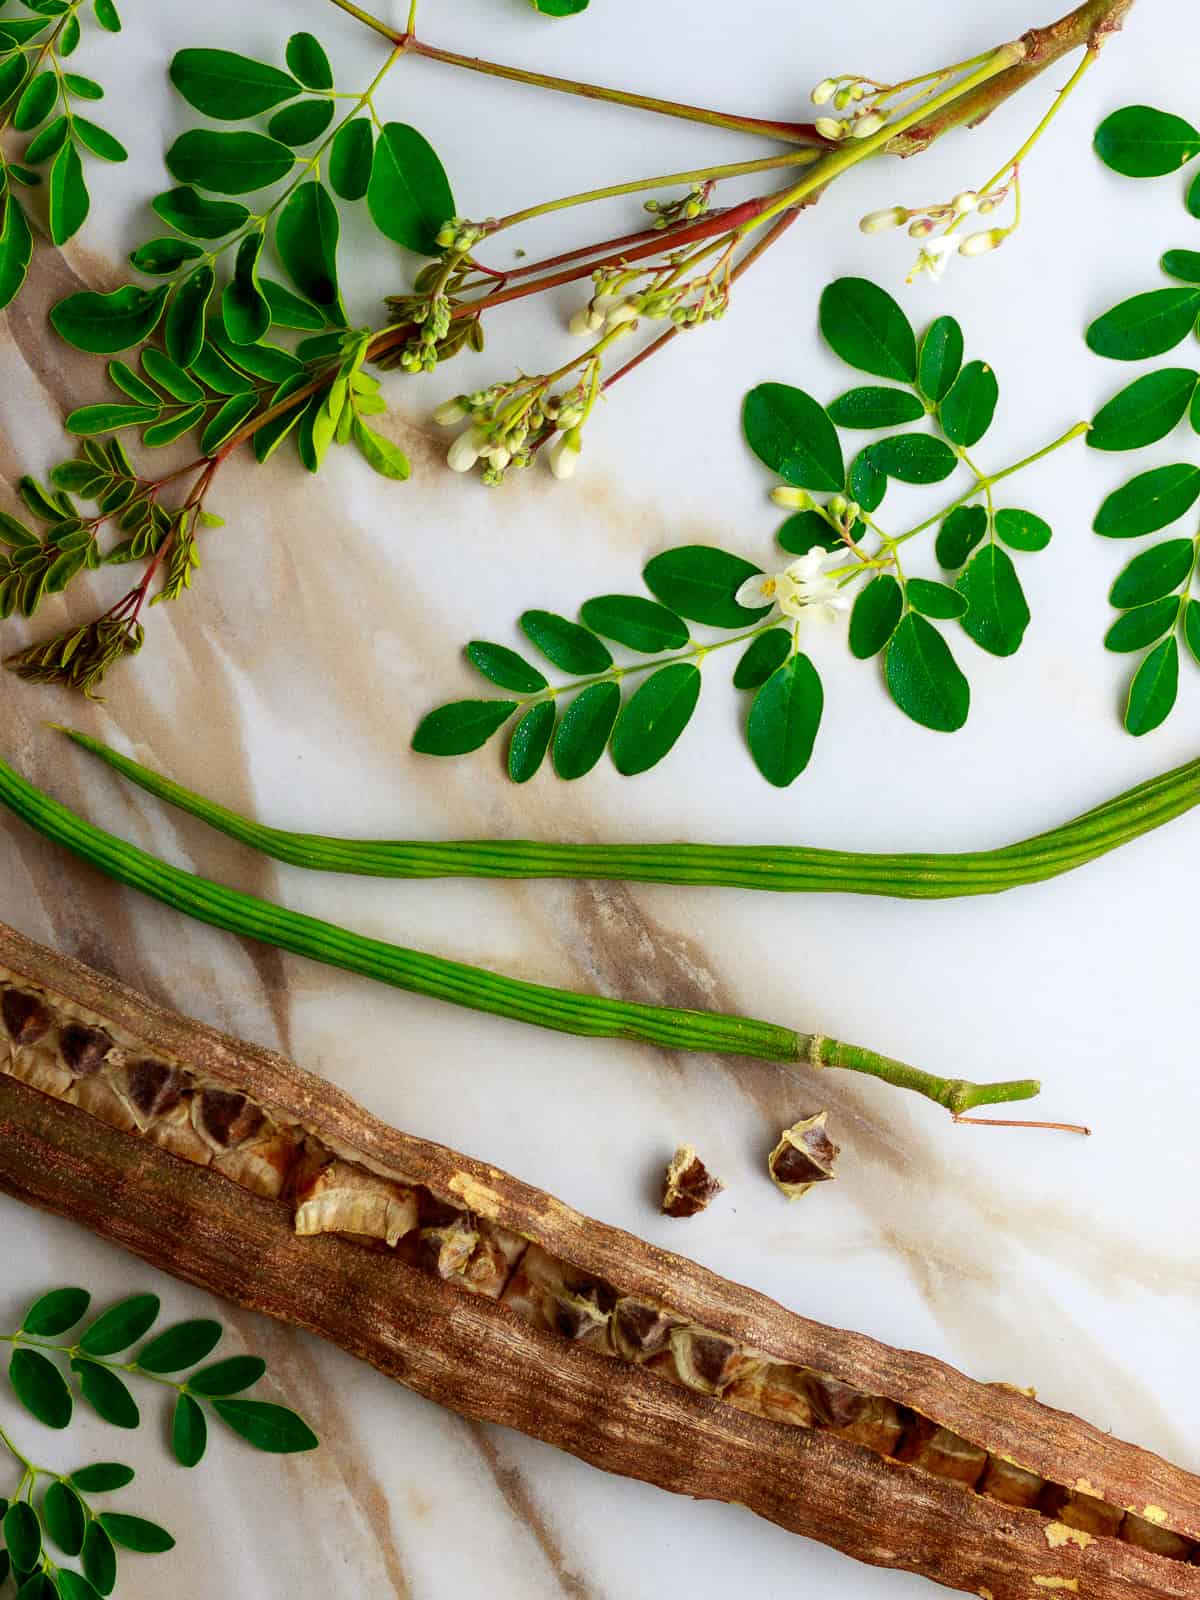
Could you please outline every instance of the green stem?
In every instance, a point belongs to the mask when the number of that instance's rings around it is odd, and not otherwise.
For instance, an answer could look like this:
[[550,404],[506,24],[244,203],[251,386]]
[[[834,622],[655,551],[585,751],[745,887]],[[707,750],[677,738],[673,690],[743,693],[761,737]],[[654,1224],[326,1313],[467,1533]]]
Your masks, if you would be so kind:
[[955,853],[864,853],[802,847],[681,844],[578,845],[519,840],[421,841],[364,841],[281,830],[250,820],[194,793],[82,733],[63,728],[68,737],[147,792],[273,859],[310,870],[399,879],[422,879],[448,876],[523,879],[572,878],[740,888],[781,892],[836,892],[918,899],[936,899],[995,893],[1052,878],[1081,866],[1188,812],[1200,802],[1200,761],[1194,761],[1133,788],[1064,825],[1001,849]]
[[811,150],[800,150],[777,156],[688,170],[577,193],[517,211],[488,224],[489,235],[559,210],[650,190],[706,181],[728,179],[799,165],[806,165],[820,159],[819,153]]
[[869,1051],[764,1021],[724,1013],[657,1006],[538,985],[363,936],[189,874],[89,824],[0,762],[0,802],[44,837],[63,846],[113,878],[206,924],[412,992],[541,1027],[579,1036],[621,1038],[667,1049],[743,1055],[778,1063],[842,1066],[921,1093],[955,1114],[977,1105],[1034,1097],[1041,1087],[1034,1079],[976,1086],[931,1075]]
[[22,1483],[28,1478],[35,1478],[48,1470],[36,1466],[22,1453],[6,1430],[0,1425],[0,1442],[9,1452],[21,1466],[23,1470]]

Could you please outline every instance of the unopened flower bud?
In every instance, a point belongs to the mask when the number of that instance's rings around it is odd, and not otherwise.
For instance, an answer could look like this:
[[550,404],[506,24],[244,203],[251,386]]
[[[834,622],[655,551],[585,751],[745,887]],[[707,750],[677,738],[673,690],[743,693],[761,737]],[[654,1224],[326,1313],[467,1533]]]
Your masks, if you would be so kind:
[[861,513],[861,507],[856,501],[848,501],[846,508],[845,515],[847,522],[851,524],[858,520]]
[[852,136],[857,139],[865,139],[875,134],[885,127],[887,119],[881,112],[868,112],[866,115],[856,120],[851,129]]
[[979,203],[979,196],[975,191],[965,190],[956,195],[951,203],[951,208],[956,215],[964,215],[976,209]]
[[636,320],[639,314],[639,307],[635,300],[627,299],[607,314],[607,326],[613,329]]
[[573,314],[569,321],[568,327],[571,334],[577,336],[586,336],[602,327],[604,322],[604,316],[589,303]]
[[925,238],[933,233],[935,226],[934,222],[928,218],[921,218],[912,222],[907,230],[911,238]]
[[837,91],[838,85],[836,80],[832,78],[826,78],[816,85],[812,91],[811,96],[812,102],[817,105],[822,105],[831,100]]
[[907,209],[897,205],[892,207],[871,212],[861,218],[859,224],[860,230],[867,235],[888,230],[900,226],[908,220],[910,214]]
[[832,141],[839,141],[844,135],[845,125],[841,120],[829,117],[818,117],[814,124],[816,132],[823,138]]
[[837,91],[833,98],[833,106],[839,111],[844,110],[849,106],[853,98],[852,90],[848,87],[843,87]]
[[994,199],[987,197],[980,201],[977,207],[978,213],[982,215],[990,213],[996,209],[997,203]]
[[842,517],[845,513],[848,507],[848,502],[842,494],[836,494],[828,503],[828,510],[836,517]]
[[813,498],[809,492],[803,489],[780,485],[771,491],[771,498],[774,503],[782,507],[795,511],[810,510],[814,504]]
[[442,426],[454,426],[463,420],[469,414],[463,396],[457,396],[440,404],[433,412],[433,418],[436,423]]
[[550,470],[556,479],[564,480],[572,476],[576,468],[581,451],[581,431],[576,426],[561,436],[551,448],[549,455]]
[[487,431],[480,427],[476,426],[467,430],[456,438],[450,447],[446,458],[451,470],[462,473],[472,470],[489,438]]
[[965,237],[959,246],[959,254],[965,257],[972,257],[984,254],[1000,246],[1006,237],[1009,230],[1000,228],[987,230],[973,233]]

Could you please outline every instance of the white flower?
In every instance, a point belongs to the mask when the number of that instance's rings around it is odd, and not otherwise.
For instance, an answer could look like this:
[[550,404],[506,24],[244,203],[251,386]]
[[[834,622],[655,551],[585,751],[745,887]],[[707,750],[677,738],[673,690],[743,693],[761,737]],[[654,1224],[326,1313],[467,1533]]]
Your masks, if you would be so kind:
[[812,91],[811,98],[814,104],[821,105],[827,103],[834,95],[838,87],[838,81],[832,78],[826,78],[816,85]]
[[849,601],[840,594],[836,581],[824,569],[831,556],[821,547],[815,547],[787,567],[783,572],[756,574],[741,585],[735,596],[736,603],[751,609],[776,603],[784,615],[797,619],[804,615],[820,620],[833,620],[848,608]]
[[910,214],[908,210],[897,205],[889,208],[868,213],[860,219],[859,228],[865,234],[871,234],[888,230],[899,226],[908,221]]
[[927,274],[936,281],[942,278],[951,257],[960,249],[960,239],[958,235],[946,234],[923,242],[912,276]]
[[579,428],[573,428],[561,435],[551,447],[548,458],[551,471],[556,479],[564,480],[572,476],[576,468],[581,452],[581,437]]
[[448,452],[447,461],[451,469],[459,473],[471,471],[489,440],[489,433],[483,427],[475,426],[460,434],[453,442]]

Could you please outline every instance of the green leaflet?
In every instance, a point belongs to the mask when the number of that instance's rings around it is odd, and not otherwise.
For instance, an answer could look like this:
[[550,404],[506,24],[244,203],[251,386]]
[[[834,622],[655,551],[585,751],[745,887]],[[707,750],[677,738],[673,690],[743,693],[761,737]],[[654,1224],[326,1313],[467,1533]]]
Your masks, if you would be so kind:
[[186,371],[164,354],[152,346],[146,346],[140,353],[141,364],[148,378],[165,390],[173,399],[187,403],[196,403],[204,400],[204,391]]
[[42,1546],[40,1523],[32,1508],[25,1501],[14,1501],[5,1511],[0,1528],[4,1543],[16,1568],[20,1570],[29,1571],[36,1567]]
[[235,346],[252,345],[262,338],[270,328],[271,317],[269,306],[258,288],[257,267],[264,241],[263,233],[255,231],[245,235],[237,250],[233,275],[223,290],[221,304],[222,321],[227,335]]
[[293,293],[285,287],[268,278],[259,278],[259,288],[270,309],[273,323],[281,327],[306,331],[314,331],[326,327],[326,316],[317,308]]
[[207,306],[215,284],[215,276],[212,266],[204,264],[189,274],[176,290],[166,319],[165,340],[168,356],[180,367],[186,369],[196,362],[204,343],[205,319]]
[[943,440],[929,434],[910,433],[891,436],[868,447],[868,452],[873,465],[887,476],[909,484],[928,484],[941,481],[952,474],[958,463],[953,451]]
[[195,1319],[173,1325],[154,1337],[137,1353],[136,1364],[143,1371],[158,1374],[176,1372],[204,1360],[218,1344],[222,1336],[221,1324],[212,1319]]
[[1200,252],[1182,249],[1168,251],[1162,256],[1160,264],[1163,271],[1190,284],[1200,284]]
[[658,669],[642,683],[622,709],[612,736],[612,757],[617,770],[624,775],[634,775],[649,770],[669,753],[692,717],[700,694],[701,673],[694,663],[678,662]]
[[1032,512],[1013,508],[1004,508],[997,511],[995,517],[996,535],[1011,548],[1027,552],[1036,552],[1045,549],[1051,541],[1052,529],[1046,521]]
[[110,354],[140,343],[148,337],[160,320],[168,292],[167,284],[148,291],[129,285],[107,294],[83,291],[67,297],[52,308],[50,318],[55,329],[62,338],[79,349],[93,353]]
[[3,225],[0,229],[0,310],[10,304],[24,283],[32,253],[32,235],[24,210],[10,191],[3,208]]
[[73,126],[76,137],[91,153],[104,160],[115,163],[125,162],[128,158],[128,153],[124,146],[110,132],[89,119],[76,114],[73,118]]
[[758,689],[789,656],[791,649],[791,636],[784,627],[778,627],[761,634],[748,645],[738,663],[733,676],[733,687],[743,690]]
[[644,568],[643,577],[648,587],[664,605],[683,618],[721,628],[734,629],[749,626],[762,619],[769,607],[749,608],[738,603],[734,597],[742,584],[762,570],[736,555],[708,546],[692,545],[676,547],[652,559]]
[[556,710],[553,701],[547,700],[535,704],[521,718],[514,729],[509,748],[508,771],[512,782],[521,783],[529,781],[541,767],[555,726]]
[[580,14],[588,8],[589,0],[532,0],[533,8],[543,15],[559,18]]
[[78,1342],[78,1348],[84,1354],[96,1357],[106,1357],[119,1353],[144,1336],[156,1319],[160,1308],[158,1296],[151,1294],[140,1294],[126,1298],[108,1309],[85,1329]]
[[139,271],[152,276],[164,276],[172,274],[187,261],[199,258],[203,253],[201,247],[190,240],[166,236],[147,241],[135,249],[129,256],[130,263]]
[[174,1548],[175,1540],[165,1529],[147,1519],[122,1513],[101,1512],[97,1520],[110,1539],[124,1548],[143,1553],[161,1553]]
[[242,194],[270,186],[292,170],[296,160],[291,150],[276,140],[254,132],[229,133],[197,128],[185,133],[172,144],[165,157],[168,170],[181,184],[190,184],[222,194]]
[[201,435],[200,446],[203,453],[209,455],[214,453],[247,421],[257,408],[258,398],[254,392],[243,392],[230,396],[207,423]]
[[341,126],[335,136],[330,149],[328,170],[330,185],[339,197],[353,201],[361,199],[367,194],[371,173],[374,148],[374,139],[370,119],[364,116],[354,118]]
[[939,407],[939,419],[944,432],[953,443],[965,448],[972,448],[986,433],[992,424],[999,393],[997,380],[990,366],[980,361],[973,361],[964,366]]
[[1178,170],[1200,152],[1200,132],[1181,118],[1146,106],[1133,105],[1114,112],[1099,125],[1094,138],[1094,148],[1104,163],[1118,173],[1137,178],[1162,176]]
[[982,505],[963,505],[952,510],[942,523],[935,542],[935,554],[940,566],[949,569],[956,569],[964,565],[970,554],[987,534],[989,516]]
[[290,37],[286,45],[285,58],[288,69],[303,86],[312,90],[325,90],[332,89],[334,82],[333,72],[327,56],[319,41],[309,32],[298,32]]
[[961,617],[967,609],[967,600],[961,591],[939,582],[915,577],[908,581],[906,592],[908,601],[912,609],[931,618],[946,620]]
[[1200,666],[1200,601],[1194,598],[1188,598],[1184,604],[1183,617],[1183,632],[1189,650],[1195,662]]
[[64,244],[79,230],[88,214],[90,201],[80,158],[75,144],[69,141],[62,145],[52,164],[48,185],[49,201],[49,221],[51,240],[57,246]]
[[798,651],[776,669],[754,696],[747,721],[747,738],[751,754],[760,772],[774,787],[787,787],[808,766],[823,711],[823,689],[819,675],[807,656]]
[[152,406],[102,402],[97,404],[76,409],[69,414],[64,423],[68,431],[78,436],[96,435],[113,431],[120,428],[155,422],[159,416],[160,406]]
[[441,225],[454,216],[454,202],[447,176],[433,148],[415,128],[394,122],[385,124],[375,145],[367,195],[368,208],[376,226],[386,237],[421,255],[436,254],[436,237]]
[[213,1409],[235,1432],[262,1451],[272,1453],[297,1453],[317,1448],[318,1438],[298,1415],[284,1407],[264,1402],[236,1399],[218,1399],[213,1401]]
[[100,1417],[113,1425],[128,1429],[136,1428],[141,1420],[136,1402],[126,1385],[116,1373],[105,1367],[82,1358],[76,1358],[71,1361],[71,1370],[76,1374],[84,1397]]
[[604,595],[585,601],[580,610],[581,619],[590,630],[640,653],[651,654],[684,648],[688,642],[689,631],[685,622],[665,606],[639,595]]
[[70,1474],[70,1480],[77,1489],[85,1493],[109,1492],[124,1487],[134,1479],[135,1474],[133,1469],[121,1463],[100,1462],[91,1464]]
[[891,295],[869,280],[847,277],[830,284],[821,295],[819,317],[822,334],[833,350],[849,364],[861,370],[897,381],[912,383],[916,381],[918,367],[915,335],[906,315]]
[[1164,541],[1134,557],[1114,582],[1109,595],[1110,603],[1120,610],[1147,604],[1163,597],[1183,584],[1191,574],[1195,559],[1195,545],[1191,539],[1174,539]]
[[299,148],[310,144],[325,132],[333,118],[335,105],[330,98],[302,100],[281,109],[272,116],[268,124],[268,132],[271,137],[291,147]]
[[1142,649],[1153,643],[1175,626],[1179,616],[1181,601],[1180,596],[1168,596],[1151,603],[1136,606],[1119,617],[1108,630],[1104,641],[1106,649],[1119,653]]
[[207,1441],[207,1425],[205,1415],[199,1404],[188,1393],[179,1393],[172,1419],[171,1443],[173,1453],[181,1465],[190,1468],[195,1466],[203,1456]]
[[792,485],[812,490],[836,492],[844,486],[845,473],[841,448],[833,423],[818,402],[802,390],[778,383],[764,383],[749,391],[743,406],[743,427],[748,444],[761,461]]
[[1118,360],[1138,360],[1162,354],[1182,341],[1192,329],[1200,312],[1200,288],[1164,288],[1137,295],[1121,303],[1092,323],[1086,334],[1087,344],[1096,354]]
[[931,401],[938,402],[945,398],[960,371],[964,350],[964,339],[961,325],[951,316],[945,315],[936,319],[926,331],[921,343],[918,371],[918,383],[921,390]]
[[48,69],[36,74],[29,80],[16,103],[11,118],[13,128],[19,132],[28,132],[38,127],[49,115],[58,99],[58,84],[56,74]]
[[522,694],[534,694],[548,687],[547,678],[516,652],[503,645],[477,640],[467,644],[466,655],[477,671],[500,687]]
[[26,1313],[21,1324],[21,1330],[39,1338],[52,1338],[61,1335],[77,1324],[86,1313],[91,1301],[90,1293],[82,1288],[68,1287],[48,1292],[35,1300]]
[[56,1480],[51,1482],[45,1493],[42,1510],[44,1524],[53,1542],[69,1557],[77,1557],[82,1550],[86,1526],[86,1515],[78,1495],[66,1483]]
[[419,725],[413,737],[412,747],[417,753],[441,756],[455,756],[471,752],[481,747],[519,708],[517,701],[464,700],[447,704],[428,714]]
[[895,633],[903,611],[903,593],[897,580],[889,573],[882,573],[872,579],[859,591],[851,613],[849,625],[849,646],[856,659],[867,659],[881,651]]
[[351,436],[363,459],[381,476],[396,481],[406,481],[412,473],[409,460],[395,443],[384,435],[369,428],[356,416],[351,423]]
[[162,220],[182,234],[194,239],[215,239],[223,237],[245,225],[249,218],[249,210],[239,202],[214,200],[200,194],[192,187],[184,185],[155,196],[150,205]]
[[88,1524],[82,1555],[82,1563],[86,1577],[100,1595],[108,1595],[114,1590],[116,1579],[116,1558],[112,1540],[98,1521],[93,1521]]
[[1132,735],[1141,736],[1160,726],[1174,706],[1178,689],[1179,651],[1177,639],[1172,635],[1161,642],[1150,651],[1136,673],[1130,687],[1125,716],[1125,727]]
[[910,612],[900,622],[888,645],[885,660],[886,681],[894,701],[912,720],[935,731],[952,732],[964,725],[969,711],[970,689],[941,634],[925,618]]
[[1106,498],[1094,522],[1094,531],[1102,536],[1117,538],[1135,537],[1161,529],[1185,514],[1200,496],[1200,469],[1187,463],[1178,463],[1149,470],[1139,475]]
[[554,613],[535,609],[526,611],[519,620],[522,630],[539,651],[561,670],[577,676],[588,676],[604,672],[612,666],[613,658],[604,644],[589,630]]
[[266,1369],[265,1362],[259,1357],[241,1355],[224,1359],[200,1370],[188,1379],[188,1388],[191,1393],[207,1396],[224,1396],[237,1393],[250,1387],[261,1379]]
[[864,430],[896,427],[925,416],[925,408],[917,397],[905,390],[883,386],[868,386],[849,390],[832,402],[827,409],[829,417],[837,426]]
[[979,549],[957,579],[956,588],[968,605],[961,626],[980,647],[997,656],[1010,656],[1019,649],[1030,619],[1029,608],[1012,559],[999,544],[991,543]]
[[301,84],[287,72],[234,52],[216,49],[182,49],[173,58],[169,71],[172,84],[189,103],[204,114],[218,120],[240,120],[254,116],[300,93]]
[[[790,553],[801,555],[816,547],[832,551],[841,545],[840,536],[817,511],[808,510],[795,513],[784,522],[775,535],[782,549]],[[872,508],[871,504],[856,492],[852,469],[851,480],[851,494],[869,513]]]
[[301,294],[326,313],[331,321],[344,324],[346,319],[339,295],[336,256],[340,227],[337,210],[324,185],[315,180],[302,184],[294,190],[279,215],[276,225],[275,242],[281,261]]
[[[23,1347],[18,1347],[12,1351],[8,1371],[9,1382],[18,1400],[35,1418],[50,1428],[61,1430],[70,1424],[73,1408],[70,1391],[58,1368],[40,1352]],[[10,1549],[13,1543],[7,1539]]]
[[553,739],[552,758],[555,771],[561,779],[572,781],[585,776],[598,762],[608,741],[620,708],[620,688],[613,682],[600,682],[592,685],[577,695],[562,715]]
[[1104,405],[1094,419],[1086,441],[1092,448],[1108,451],[1122,451],[1144,447],[1164,437],[1174,429],[1186,414],[1200,379],[1200,373],[1187,368],[1167,368],[1144,375],[1122,390]]

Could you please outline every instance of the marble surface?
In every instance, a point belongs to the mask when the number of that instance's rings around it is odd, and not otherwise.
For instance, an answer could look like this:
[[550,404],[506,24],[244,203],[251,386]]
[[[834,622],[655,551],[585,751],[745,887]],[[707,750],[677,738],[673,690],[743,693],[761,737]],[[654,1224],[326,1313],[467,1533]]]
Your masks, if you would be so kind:
[[[642,561],[667,545],[705,539],[769,560],[776,517],[736,428],[740,394],[768,376],[832,395],[847,381],[813,327],[819,288],[846,271],[902,285],[908,241],[862,239],[854,222],[866,208],[951,194],[1001,163],[1065,77],[1061,69],[983,128],[907,165],[854,174],[755,271],[724,324],[682,342],[623,386],[589,430],[585,463],[570,487],[533,471],[496,494],[444,472],[430,405],[464,380],[460,367],[425,384],[388,379],[389,429],[415,460],[413,482],[389,486],[341,451],[315,483],[282,451],[266,469],[231,464],[213,497],[230,526],[206,539],[204,569],[187,604],[153,613],[148,647],[95,708],[5,679],[0,710],[3,755],[92,818],[184,865],[363,930],[535,979],[648,999],[744,1009],[970,1077],[1042,1074],[1041,1115],[1091,1123],[1092,1140],[952,1126],[937,1108],[870,1082],[544,1035],[395,993],[201,929],[108,883],[0,819],[0,917],[214,1024],[285,1050],[400,1126],[490,1159],[594,1214],[684,1251],[810,1315],[940,1355],[981,1378],[1035,1384],[1044,1397],[1198,1470],[1197,1259],[1193,817],[1060,883],[985,901],[929,904],[567,884],[375,883],[312,877],[262,862],[121,786],[55,740],[44,720],[68,717],[233,806],[285,825],[369,835],[796,841],[860,848],[979,847],[1031,834],[1195,753],[1196,683],[1165,730],[1136,743],[1117,724],[1127,664],[1099,649],[1119,553],[1088,532],[1097,501],[1133,469],[1076,447],[1039,469],[1023,492],[1056,526],[1051,550],[1022,564],[1035,619],[1019,657],[999,662],[962,643],[975,692],[969,727],[952,739],[917,730],[832,632],[813,640],[827,689],[826,722],[811,770],[788,792],[768,789],[744,756],[728,674],[712,670],[695,725],[666,764],[633,782],[602,765],[585,783],[509,786],[490,754],[442,765],[408,750],[416,716],[474,685],[458,651],[468,637],[513,638],[512,619],[528,604],[571,612],[587,594],[635,587]],[[126,1562],[123,1595],[310,1597],[341,1591],[441,1600],[485,1583],[494,1600],[643,1600],[680,1587],[699,1600],[758,1590],[883,1600],[926,1592],[921,1579],[860,1569],[728,1506],[698,1504],[600,1474],[539,1444],[445,1414],[315,1340],[233,1312],[234,1342],[268,1356],[278,1394],[310,1415],[325,1443],[316,1455],[268,1464],[226,1437],[193,1476],[168,1464],[159,1420],[127,1439],[87,1419],[47,1456],[125,1455],[144,1475],[139,1506],[176,1532],[174,1555]],[[994,258],[955,265],[941,288],[898,289],[916,321],[952,310],[1003,385],[987,462],[1013,460],[1093,411],[1124,377],[1089,356],[1080,329],[1111,302],[1153,283],[1160,250],[1192,241],[1174,180],[1135,188],[1103,172],[1088,149],[1099,116],[1131,100],[1195,107],[1192,0],[1146,0],[1027,170],[1026,228]],[[845,66],[887,76],[973,53],[1044,18],[1029,0],[964,7],[843,0],[832,17],[777,0],[679,6],[596,0],[586,18],[550,26],[518,0],[423,0],[423,31],[445,45],[779,117],[800,115],[810,83]],[[94,217],[61,256],[40,245],[29,286],[0,335],[4,486],[58,458],[62,410],[102,392],[100,371],[48,335],[45,307],[77,282],[112,287],[163,180],[158,154],[185,118],[163,71],[176,46],[204,42],[268,53],[295,26],[317,30],[348,84],[371,74],[378,42],[329,6],[129,3],[125,34],[87,38],[79,66],[112,86],[106,120],[137,154],[126,168],[96,174]],[[752,154],[737,137],[526,92],[413,59],[394,74],[382,103],[436,141],[467,214],[486,214],[623,176]],[[208,1310],[209,1301],[71,1227],[1,1199],[3,1325],[43,1286],[83,1280],[104,1297],[153,1287],[175,1316]],[[827,1104],[844,1148],[840,1182],[789,1208],[766,1183],[762,1160],[781,1125]],[[570,294],[497,321],[475,382],[556,362]],[[655,1181],[676,1142],[691,1140],[730,1187],[707,1215],[683,1224],[656,1215]],[[406,271],[365,237],[348,258],[351,307],[365,318]],[[578,237],[563,218],[526,231],[519,244],[545,254]],[[85,612],[117,582],[103,577],[42,624]],[[1138,464],[1176,459],[1193,441],[1166,441]],[[610,233],[629,225],[629,202],[609,207]]]

